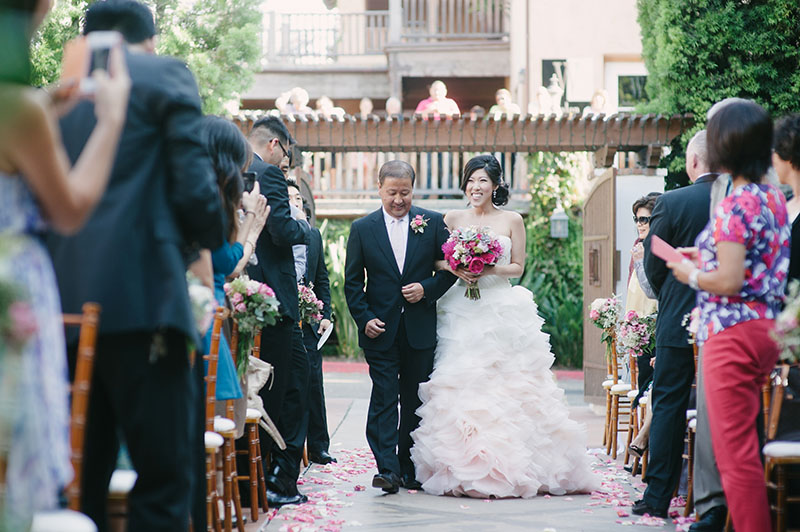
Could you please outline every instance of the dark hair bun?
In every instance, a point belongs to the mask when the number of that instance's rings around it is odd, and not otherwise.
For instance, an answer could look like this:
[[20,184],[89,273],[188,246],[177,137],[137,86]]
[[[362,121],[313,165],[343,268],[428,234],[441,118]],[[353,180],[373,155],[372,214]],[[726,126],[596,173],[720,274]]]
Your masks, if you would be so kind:
[[508,203],[509,195],[509,187],[507,183],[501,182],[495,190],[492,196],[492,203],[497,206],[503,206]]

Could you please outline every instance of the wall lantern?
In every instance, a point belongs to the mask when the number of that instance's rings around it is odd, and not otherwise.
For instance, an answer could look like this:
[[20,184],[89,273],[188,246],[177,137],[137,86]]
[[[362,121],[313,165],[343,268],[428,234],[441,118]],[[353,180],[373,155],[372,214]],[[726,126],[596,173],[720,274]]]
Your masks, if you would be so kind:
[[569,221],[568,217],[564,209],[559,206],[554,211],[550,218],[550,234],[551,238],[557,238],[562,239],[568,237],[569,231],[568,223]]

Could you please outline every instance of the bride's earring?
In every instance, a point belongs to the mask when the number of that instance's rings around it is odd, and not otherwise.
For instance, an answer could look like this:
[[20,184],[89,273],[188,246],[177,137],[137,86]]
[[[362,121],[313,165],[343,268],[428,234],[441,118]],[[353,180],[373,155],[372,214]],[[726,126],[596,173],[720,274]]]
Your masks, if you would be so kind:
[[496,199],[496,190],[498,189],[494,189],[492,194],[492,198],[493,200]]

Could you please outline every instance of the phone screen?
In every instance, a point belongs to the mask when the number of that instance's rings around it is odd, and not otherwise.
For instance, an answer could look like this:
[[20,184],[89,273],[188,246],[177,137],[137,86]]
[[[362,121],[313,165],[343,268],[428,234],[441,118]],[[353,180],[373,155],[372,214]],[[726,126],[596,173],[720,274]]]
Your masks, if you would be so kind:
[[256,172],[242,172],[242,175],[244,183],[244,190],[248,192],[252,191],[254,187],[256,176]]

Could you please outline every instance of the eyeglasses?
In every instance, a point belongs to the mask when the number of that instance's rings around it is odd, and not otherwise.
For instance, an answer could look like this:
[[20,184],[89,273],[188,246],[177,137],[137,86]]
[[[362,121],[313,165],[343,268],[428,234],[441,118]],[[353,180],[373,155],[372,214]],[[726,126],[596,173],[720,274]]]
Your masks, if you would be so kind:
[[643,216],[639,217],[633,216],[633,221],[638,225],[642,225],[649,224],[652,217],[648,216]]
[[273,140],[276,140],[281,149],[284,154],[284,155],[288,160],[291,165],[292,157],[291,155],[283,145],[280,140],[279,141],[277,138]]

